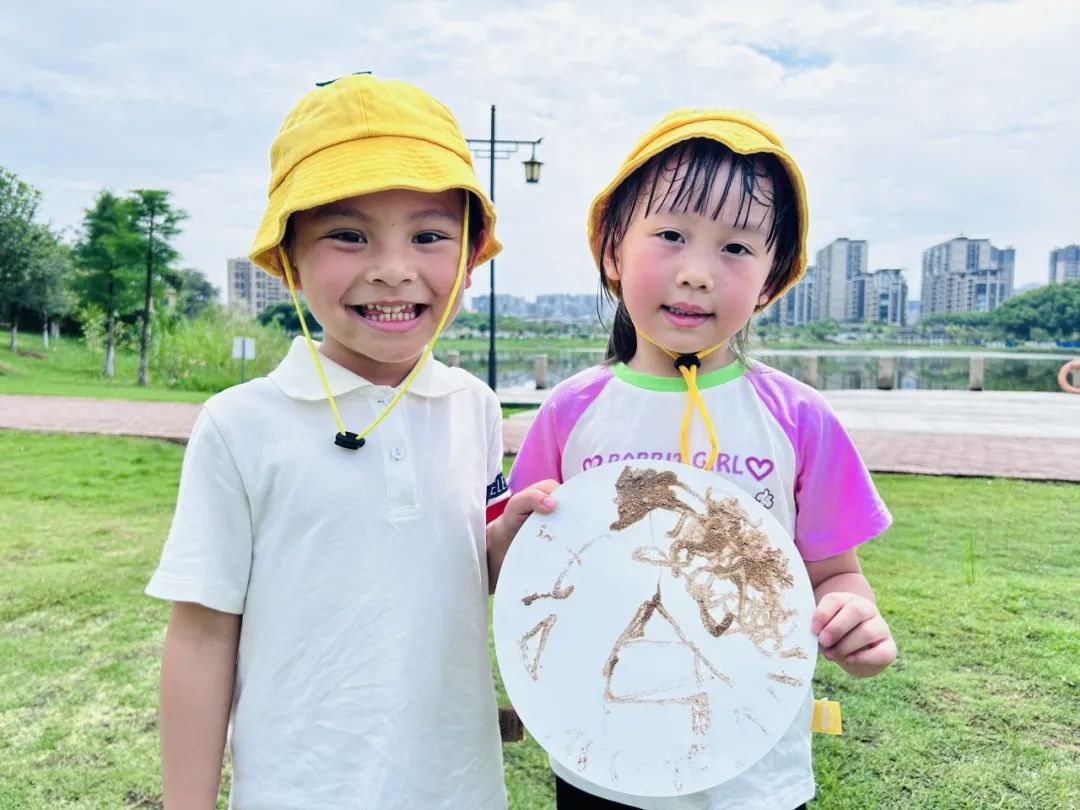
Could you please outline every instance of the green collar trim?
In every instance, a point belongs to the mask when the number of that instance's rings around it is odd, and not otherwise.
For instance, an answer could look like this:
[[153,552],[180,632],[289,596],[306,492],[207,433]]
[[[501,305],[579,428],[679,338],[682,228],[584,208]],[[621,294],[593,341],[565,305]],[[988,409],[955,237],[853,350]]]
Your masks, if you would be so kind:
[[[614,376],[633,386],[648,390],[664,392],[687,392],[687,387],[682,375],[670,377],[653,375],[632,370],[622,362],[611,365]],[[698,389],[704,389],[720,385],[741,377],[749,368],[740,361],[736,360],[725,366],[697,377]]]

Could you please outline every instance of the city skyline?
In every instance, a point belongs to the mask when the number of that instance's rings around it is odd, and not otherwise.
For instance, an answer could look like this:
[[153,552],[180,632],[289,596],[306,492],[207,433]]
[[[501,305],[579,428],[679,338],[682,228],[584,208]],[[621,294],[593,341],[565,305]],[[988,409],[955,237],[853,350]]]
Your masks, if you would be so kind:
[[[285,113],[315,82],[364,68],[419,84],[450,106],[468,137],[486,137],[491,103],[497,104],[500,137],[545,139],[536,154],[544,164],[540,184],[526,186],[519,162],[505,160],[498,169],[499,236],[506,246],[497,270],[499,293],[594,292],[597,278],[584,237],[587,205],[647,128],[668,111],[685,105],[748,108],[780,132],[806,176],[811,215],[809,244],[815,253],[835,234],[857,236],[873,244],[872,267],[903,268],[913,297],[920,296],[922,251],[964,232],[1016,248],[1015,286],[1048,280],[1048,251],[1077,241],[1073,201],[1080,178],[1080,152],[1072,148],[1080,118],[1074,95],[1073,45],[1080,34],[1080,6],[1035,0],[850,3],[831,0],[763,0],[752,8],[677,0],[660,34],[639,24],[650,4],[604,0],[578,7],[556,2],[387,4],[323,2],[318,13],[282,27],[278,20],[294,8],[280,0],[182,7],[119,2],[106,6],[20,4],[0,24],[0,64],[9,80],[0,97],[0,150],[4,166],[43,192],[41,218],[73,234],[98,190],[158,187],[172,190],[175,205],[190,214],[178,243],[184,266],[196,267],[225,292],[225,258],[245,252],[262,212],[268,178],[268,149]],[[486,272],[476,272],[472,294],[487,292]],[[477,160],[477,172],[486,186],[488,163]],[[49,30],[49,47],[39,47],[43,30]]]

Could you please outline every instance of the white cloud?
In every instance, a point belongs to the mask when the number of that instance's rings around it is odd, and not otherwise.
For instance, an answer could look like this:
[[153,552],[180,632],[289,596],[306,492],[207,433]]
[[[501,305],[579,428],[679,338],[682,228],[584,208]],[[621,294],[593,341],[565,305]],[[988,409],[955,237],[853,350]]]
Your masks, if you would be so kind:
[[[470,137],[486,137],[490,103],[497,103],[499,136],[545,140],[537,156],[546,163],[541,184],[526,187],[516,160],[499,162],[497,200],[505,251],[498,264],[499,290],[531,295],[554,290],[593,291],[596,277],[584,241],[584,218],[588,204],[639,136],[661,115],[680,105],[750,108],[780,132],[804,168],[812,204],[811,253],[838,236],[869,239],[871,267],[903,266],[917,288],[922,249],[961,232],[1017,247],[1017,283],[1044,280],[1048,250],[1080,239],[1074,203],[1080,180],[1080,108],[1075,103],[1080,6],[1040,0],[1005,2],[754,2],[531,2],[324,2],[298,6],[279,1],[256,3],[97,3],[23,4],[0,20],[0,68],[8,79],[0,95],[0,162],[43,190],[45,215],[57,225],[75,227],[98,188],[170,188],[190,216],[180,244],[185,259],[222,285],[226,258],[245,253],[264,201],[269,145],[285,112],[315,81],[363,69],[416,82],[447,102]],[[487,289],[480,272],[473,293]],[[477,168],[486,186],[487,165]]]

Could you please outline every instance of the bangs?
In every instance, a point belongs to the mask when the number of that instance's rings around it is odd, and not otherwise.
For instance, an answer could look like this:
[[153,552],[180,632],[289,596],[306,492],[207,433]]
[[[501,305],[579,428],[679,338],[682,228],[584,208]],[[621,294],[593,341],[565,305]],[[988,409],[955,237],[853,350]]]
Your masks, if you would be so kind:
[[[692,213],[718,220],[732,194],[738,194],[735,226],[747,228],[753,206],[760,206],[773,214],[766,235],[766,248],[775,250],[773,268],[766,282],[767,288],[780,289],[793,269],[799,245],[799,227],[796,197],[789,175],[777,158],[770,154],[739,155],[720,142],[702,138],[693,138],[679,143],[657,155],[633,172],[612,194],[600,225],[600,255],[615,263],[618,248],[639,205],[643,205],[647,216],[665,211],[680,214]],[[719,201],[710,208],[709,200],[718,191]]]
[[[644,199],[645,217],[665,211],[678,214],[692,213],[715,220],[720,218],[733,192],[739,195],[733,225],[739,228],[750,228],[750,214],[756,205],[764,210],[764,217],[773,214],[766,235],[766,246],[771,249],[779,238],[782,213],[777,210],[776,200],[789,201],[792,195],[777,193],[777,178],[767,169],[766,155],[744,155],[735,153],[719,142],[699,138],[681,142],[641,167],[642,174],[636,200],[631,203],[627,224],[632,217],[639,201]],[[710,211],[710,198],[719,195],[715,204]],[[786,180],[786,171],[781,173]]]

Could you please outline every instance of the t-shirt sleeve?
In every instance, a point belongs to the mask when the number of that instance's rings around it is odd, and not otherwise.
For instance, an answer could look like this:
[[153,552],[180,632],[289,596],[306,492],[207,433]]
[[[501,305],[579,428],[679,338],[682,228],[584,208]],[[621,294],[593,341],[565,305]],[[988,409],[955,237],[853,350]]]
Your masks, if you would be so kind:
[[194,602],[216,610],[236,614],[243,614],[252,556],[252,533],[250,504],[240,472],[230,449],[208,408],[204,408],[194,426],[184,459],[175,514],[159,565],[146,589],[148,595],[172,601]]
[[834,556],[878,536],[889,527],[891,518],[852,440],[829,405],[821,400],[803,403],[802,415],[798,423],[798,470],[795,484],[796,520],[796,545],[804,559],[814,561]]
[[515,458],[510,474],[509,487],[512,492],[518,492],[539,481],[553,479],[562,483],[561,460],[561,451],[555,419],[557,397],[553,395],[544,402],[531,425]]
[[488,456],[485,499],[486,505],[486,520],[488,524],[502,514],[510,494],[503,471],[503,448],[501,407],[493,394],[488,409]]

